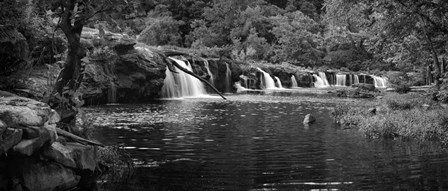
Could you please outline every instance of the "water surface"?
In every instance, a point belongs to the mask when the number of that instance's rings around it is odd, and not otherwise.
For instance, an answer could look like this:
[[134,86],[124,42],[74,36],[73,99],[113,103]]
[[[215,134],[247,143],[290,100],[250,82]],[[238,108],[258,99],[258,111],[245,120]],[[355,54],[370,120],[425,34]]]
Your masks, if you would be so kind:
[[[239,95],[229,97],[230,102],[217,99],[193,99],[162,101],[158,103],[139,105],[118,105],[87,108],[88,114],[95,117],[96,130],[93,137],[107,145],[121,144],[129,152],[136,167],[132,178],[125,184],[105,184],[101,187],[106,190],[334,190],[448,190],[448,154],[437,146],[429,144],[417,144],[395,140],[388,141],[370,140],[354,130],[348,130],[335,126],[330,114],[335,104],[327,101],[310,101],[297,97]],[[317,117],[317,123],[310,125],[302,125],[303,117],[309,113]]]

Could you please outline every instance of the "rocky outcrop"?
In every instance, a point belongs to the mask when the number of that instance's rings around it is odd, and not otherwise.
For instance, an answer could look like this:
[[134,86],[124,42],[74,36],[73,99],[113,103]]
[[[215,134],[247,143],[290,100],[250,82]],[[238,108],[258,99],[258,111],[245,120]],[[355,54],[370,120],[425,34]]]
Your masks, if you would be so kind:
[[45,103],[40,102],[27,98],[12,96],[7,97],[0,97],[0,190],[65,190],[75,188],[86,174],[93,174],[97,169],[97,151],[95,146],[81,144],[74,142],[70,142],[58,135],[58,131],[56,124],[60,119],[59,115]]
[[339,97],[359,98],[373,98],[378,95],[379,91],[377,90],[373,84],[358,83],[360,84],[355,84],[350,87],[342,89],[340,89],[336,91],[336,95]]
[[84,98],[86,104],[101,104],[117,102],[122,103],[149,101],[160,96],[159,94],[162,87],[165,76],[166,65],[158,53],[149,47],[139,43],[125,35],[106,32],[102,37],[98,30],[86,28],[82,33],[82,37],[88,50],[92,50],[90,61],[86,66],[83,87]]

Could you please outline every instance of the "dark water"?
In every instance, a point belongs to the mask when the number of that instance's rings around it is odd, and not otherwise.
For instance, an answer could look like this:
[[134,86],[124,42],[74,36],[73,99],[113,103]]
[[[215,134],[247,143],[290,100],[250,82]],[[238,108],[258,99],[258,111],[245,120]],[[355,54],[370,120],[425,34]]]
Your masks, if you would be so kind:
[[[448,190],[448,153],[438,147],[429,144],[416,144],[394,140],[388,141],[369,140],[355,130],[345,130],[334,125],[330,113],[334,104],[305,101],[289,97],[255,96],[231,96],[229,103],[216,99],[199,99],[168,101],[155,104],[106,106],[97,108],[89,108],[88,113],[95,117],[98,127],[94,135],[96,139],[106,144],[125,144],[124,148],[129,152],[136,166],[133,177],[125,184],[102,184],[102,190]],[[310,113],[317,117],[317,123],[307,126],[302,124],[303,116]]]

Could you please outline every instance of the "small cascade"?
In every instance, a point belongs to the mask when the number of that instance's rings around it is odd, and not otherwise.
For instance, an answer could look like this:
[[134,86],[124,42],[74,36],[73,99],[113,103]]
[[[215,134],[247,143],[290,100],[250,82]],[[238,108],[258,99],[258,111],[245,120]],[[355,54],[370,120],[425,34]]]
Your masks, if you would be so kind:
[[283,89],[282,83],[281,83],[280,79],[276,76],[274,76],[276,80],[276,84],[278,88]]
[[346,75],[344,74],[336,74],[336,86],[346,86]]
[[327,79],[325,72],[318,72],[320,78],[322,79],[324,86],[326,86],[326,87],[330,85]]
[[230,67],[228,63],[226,63],[226,74],[225,83],[226,93],[230,93],[231,91],[231,85],[230,87],[231,81],[231,77],[232,75]]
[[[195,78],[176,68],[174,69],[179,73],[174,73],[170,71],[167,66],[166,73],[166,77],[164,80],[164,84],[162,88],[162,97],[167,98],[172,98],[193,97],[197,97],[206,96],[206,91],[201,81]],[[169,58],[174,61],[181,66],[190,71],[192,71],[191,65],[184,61],[173,58]]]
[[296,79],[294,75],[292,75],[291,78],[291,84],[292,84],[291,88],[297,88],[298,86],[297,80]]
[[267,73],[261,69],[257,67],[257,71],[258,70],[263,73],[262,80],[263,78],[262,82],[264,83],[265,89],[274,89],[276,88],[275,83],[272,77]]
[[215,85],[214,82],[215,78],[211,71],[210,70],[209,62],[205,59],[203,59],[204,61],[207,72],[210,77],[209,81],[213,86]]
[[116,101],[116,95],[117,91],[116,86],[113,82],[110,82],[108,89],[108,103],[111,104],[116,103],[117,99]]
[[354,83],[352,84],[359,84],[359,76],[355,74],[354,77]]
[[234,85],[234,87],[238,90],[236,92],[238,93],[249,90],[249,89],[246,88],[242,86],[240,82],[236,82]]
[[325,84],[325,81],[319,76],[315,74],[311,75],[313,76],[315,80],[314,85],[315,87],[320,88],[328,87],[328,84]]
[[386,84],[387,82],[386,78],[379,77],[377,76],[371,75],[371,76],[374,80],[374,86],[377,88],[387,88]]

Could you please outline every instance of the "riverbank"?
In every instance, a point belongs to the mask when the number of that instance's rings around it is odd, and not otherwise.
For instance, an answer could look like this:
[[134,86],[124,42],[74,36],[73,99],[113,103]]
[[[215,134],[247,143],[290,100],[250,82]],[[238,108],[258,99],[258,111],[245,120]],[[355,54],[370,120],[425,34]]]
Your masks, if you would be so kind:
[[388,93],[381,99],[361,105],[353,104],[339,104],[335,109],[333,115],[337,122],[344,128],[350,128],[357,129],[363,133],[368,137],[373,138],[398,139],[404,139],[415,140],[419,142],[428,141],[436,141],[446,145],[448,144],[448,113],[447,106],[431,100],[421,93],[413,92],[406,94]]

